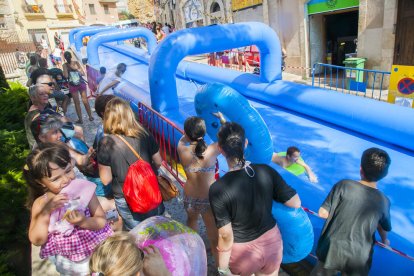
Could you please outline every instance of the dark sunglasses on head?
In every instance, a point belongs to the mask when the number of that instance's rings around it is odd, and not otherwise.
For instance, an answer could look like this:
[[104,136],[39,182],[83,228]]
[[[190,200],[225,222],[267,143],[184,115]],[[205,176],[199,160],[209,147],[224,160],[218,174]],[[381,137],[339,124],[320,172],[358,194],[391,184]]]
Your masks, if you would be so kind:
[[50,82],[46,83],[40,83],[46,85],[47,85],[51,87],[55,85],[54,84],[53,82]]

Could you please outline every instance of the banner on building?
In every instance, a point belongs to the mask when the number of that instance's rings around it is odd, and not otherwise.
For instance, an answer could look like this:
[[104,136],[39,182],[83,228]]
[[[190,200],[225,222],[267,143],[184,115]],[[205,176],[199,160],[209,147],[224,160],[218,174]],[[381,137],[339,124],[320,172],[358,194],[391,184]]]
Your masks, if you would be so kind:
[[410,107],[414,107],[414,66],[407,66],[393,65],[391,72],[389,89],[388,96],[388,102],[403,106]]
[[334,11],[344,9],[359,7],[359,0],[312,0],[308,2],[308,15],[321,13]]
[[248,8],[251,7],[259,5],[261,5],[263,1],[261,0],[232,0],[232,11],[235,11]]

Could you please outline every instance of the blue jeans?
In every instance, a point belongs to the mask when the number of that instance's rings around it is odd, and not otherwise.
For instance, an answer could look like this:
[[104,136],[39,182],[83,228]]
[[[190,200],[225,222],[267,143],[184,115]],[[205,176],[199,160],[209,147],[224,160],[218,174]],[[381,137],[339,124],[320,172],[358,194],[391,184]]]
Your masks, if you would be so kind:
[[156,208],[144,214],[139,213],[135,213],[130,210],[128,205],[126,202],[125,198],[115,198],[115,204],[119,214],[122,218],[123,220],[123,230],[125,231],[129,231],[139,224],[142,221],[150,217],[155,216],[161,215],[164,213],[165,209],[164,205],[161,201],[161,204]]

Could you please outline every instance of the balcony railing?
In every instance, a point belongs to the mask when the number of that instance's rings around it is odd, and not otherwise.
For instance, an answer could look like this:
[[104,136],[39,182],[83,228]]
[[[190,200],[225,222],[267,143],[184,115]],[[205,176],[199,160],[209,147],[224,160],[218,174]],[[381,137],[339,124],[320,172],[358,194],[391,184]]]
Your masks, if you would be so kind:
[[55,7],[57,17],[60,18],[74,18],[74,13],[72,5],[65,5],[57,4],[53,7]]
[[26,18],[31,19],[40,19],[45,18],[45,14],[42,5],[23,5],[22,7]]

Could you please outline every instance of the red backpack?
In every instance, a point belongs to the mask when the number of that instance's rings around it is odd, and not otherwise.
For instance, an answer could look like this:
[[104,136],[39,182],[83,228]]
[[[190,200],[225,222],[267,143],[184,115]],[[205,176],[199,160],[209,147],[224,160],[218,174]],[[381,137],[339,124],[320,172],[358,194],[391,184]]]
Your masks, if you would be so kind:
[[126,140],[121,135],[115,135],[119,138],[126,144],[138,159],[138,160],[129,166],[123,186],[123,193],[126,201],[129,207],[133,212],[140,213],[146,213],[158,207],[162,200],[161,194],[156,176],[150,164],[141,158],[140,156]]

